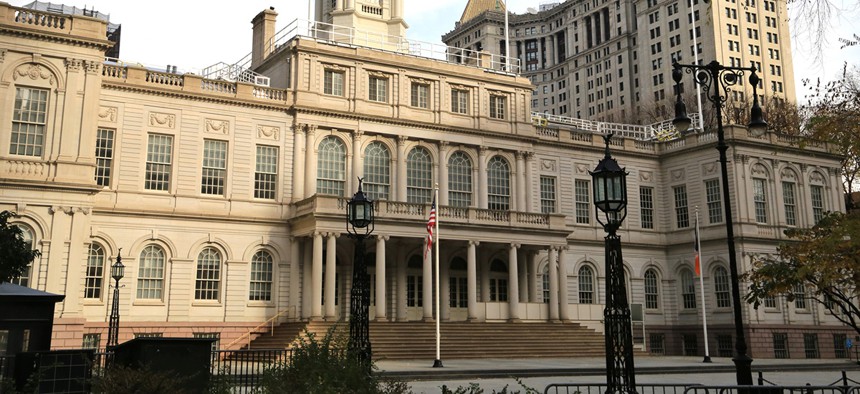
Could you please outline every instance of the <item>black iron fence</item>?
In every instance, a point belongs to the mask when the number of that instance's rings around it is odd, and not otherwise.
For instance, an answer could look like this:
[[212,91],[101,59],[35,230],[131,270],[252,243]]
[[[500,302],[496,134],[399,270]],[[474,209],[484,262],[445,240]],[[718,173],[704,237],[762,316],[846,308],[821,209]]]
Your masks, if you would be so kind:
[[[587,384],[565,383],[549,384],[544,391],[545,394],[605,394],[607,389],[606,384]],[[695,384],[642,384],[636,386],[636,390],[637,394],[684,394],[687,388]]]
[[230,386],[233,393],[244,393],[254,391],[258,386],[265,370],[279,364],[284,364],[289,362],[292,354],[290,349],[255,349],[251,350],[225,350],[213,351],[211,369],[213,377]]

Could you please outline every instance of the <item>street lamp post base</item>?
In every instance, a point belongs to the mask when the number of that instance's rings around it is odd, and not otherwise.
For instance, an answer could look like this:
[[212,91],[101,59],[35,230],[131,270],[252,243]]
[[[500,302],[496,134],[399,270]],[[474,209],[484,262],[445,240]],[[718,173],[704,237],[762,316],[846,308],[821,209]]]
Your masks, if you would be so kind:
[[439,368],[443,367],[443,365],[441,359],[435,359],[434,361],[433,368]]
[[712,361],[710,357],[711,356],[705,356],[702,362],[705,363],[711,363]]
[[753,383],[751,368],[751,364],[753,360],[745,354],[740,355],[736,356],[732,359],[736,367],[736,371],[737,381],[738,385],[752,385]]

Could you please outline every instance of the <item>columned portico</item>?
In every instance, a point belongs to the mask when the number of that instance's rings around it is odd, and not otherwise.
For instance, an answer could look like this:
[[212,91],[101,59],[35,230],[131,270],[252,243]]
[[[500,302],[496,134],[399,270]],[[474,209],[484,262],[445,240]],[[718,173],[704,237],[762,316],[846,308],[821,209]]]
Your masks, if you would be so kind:
[[377,235],[375,271],[376,277],[376,293],[375,297],[376,303],[376,320],[381,321],[387,321],[386,310],[387,303],[386,300],[386,284],[387,280],[386,275],[386,242],[390,237],[386,235]]
[[337,319],[336,306],[336,239],[339,234],[335,233],[327,233],[325,268],[325,282],[324,286],[325,292],[325,320],[333,320]]
[[511,243],[509,250],[508,275],[509,275],[508,281],[509,287],[508,292],[509,314],[509,320],[513,321],[517,321],[520,319],[519,312],[519,288],[518,279],[519,279],[517,259],[519,244]]
[[477,282],[476,249],[480,242],[471,240],[467,242],[467,318],[469,321],[473,321],[477,320]]
[[[424,253],[422,278],[423,280],[422,286],[423,290],[423,317],[425,321],[429,321],[433,320],[433,272],[432,253],[427,252]],[[427,246],[425,242],[424,250],[426,250]]]
[[558,282],[558,272],[556,267],[556,263],[558,252],[556,247],[550,247],[548,254],[547,269],[549,276],[549,319],[552,321],[559,321]]
[[313,263],[312,267],[311,288],[311,314],[310,318],[313,320],[317,320],[322,318],[322,293],[323,271],[323,234],[318,232],[313,234],[313,248],[312,259]]

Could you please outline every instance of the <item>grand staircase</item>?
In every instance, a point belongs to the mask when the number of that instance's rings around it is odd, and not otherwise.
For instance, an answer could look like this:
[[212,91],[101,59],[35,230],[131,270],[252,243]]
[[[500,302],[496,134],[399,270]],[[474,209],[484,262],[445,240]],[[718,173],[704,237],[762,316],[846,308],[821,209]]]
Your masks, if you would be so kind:
[[[488,358],[578,357],[602,357],[604,353],[604,339],[603,334],[576,323],[550,323],[546,322],[512,323],[503,322],[493,323],[444,322],[440,324],[441,340],[441,353],[445,359]],[[370,322],[371,345],[374,359],[435,359],[435,322]],[[337,335],[348,336],[349,329],[348,322],[328,322],[316,321],[283,323],[269,333],[262,334],[251,341],[249,349],[289,348],[306,330],[320,340],[333,326]]]

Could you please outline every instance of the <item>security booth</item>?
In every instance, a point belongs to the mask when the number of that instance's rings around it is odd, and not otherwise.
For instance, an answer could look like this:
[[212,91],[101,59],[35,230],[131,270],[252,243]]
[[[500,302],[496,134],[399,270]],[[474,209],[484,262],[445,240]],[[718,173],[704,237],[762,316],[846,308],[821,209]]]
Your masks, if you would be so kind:
[[0,288],[0,357],[4,361],[1,367],[7,366],[6,361],[13,359],[16,354],[24,352],[50,351],[53,324],[54,310],[55,304],[62,301],[65,296],[49,293],[10,283],[1,283]]

